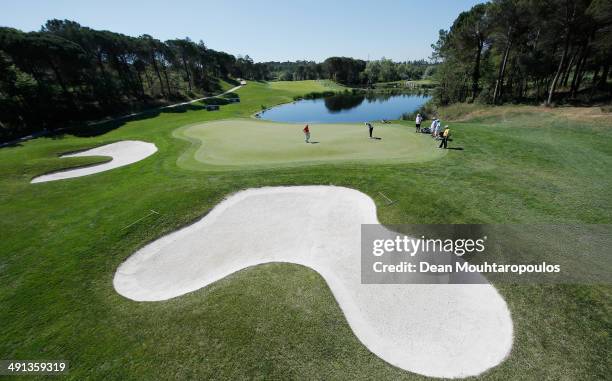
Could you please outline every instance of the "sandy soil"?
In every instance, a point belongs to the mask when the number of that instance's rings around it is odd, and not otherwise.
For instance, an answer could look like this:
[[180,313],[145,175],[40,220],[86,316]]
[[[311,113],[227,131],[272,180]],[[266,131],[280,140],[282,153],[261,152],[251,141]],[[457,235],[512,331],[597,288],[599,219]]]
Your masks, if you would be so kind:
[[457,285],[453,284],[423,284],[373,285],[361,284],[360,240],[361,224],[378,224],[375,203],[367,195],[352,189],[329,186],[300,186],[250,189],[235,194],[219,204],[207,215],[197,222],[148,244],[128,258],[118,269],[114,278],[114,286],[119,294],[137,301],[159,301],[177,297],[204,287],[243,268],[269,262],[288,262],[307,266],[320,273],[329,285],[355,334],[368,349],[389,363],[409,371],[433,377],[462,377],[479,374],[502,362],[512,349],[513,325],[506,303],[494,287],[488,284]]
[[97,165],[75,168],[51,173],[36,177],[30,183],[36,183],[52,181],[84,176],[106,171],[140,161],[153,154],[157,151],[157,147],[152,143],[140,141],[120,141],[77,153],[63,155],[62,158],[72,157],[95,156],[108,156],[113,157],[111,161]]

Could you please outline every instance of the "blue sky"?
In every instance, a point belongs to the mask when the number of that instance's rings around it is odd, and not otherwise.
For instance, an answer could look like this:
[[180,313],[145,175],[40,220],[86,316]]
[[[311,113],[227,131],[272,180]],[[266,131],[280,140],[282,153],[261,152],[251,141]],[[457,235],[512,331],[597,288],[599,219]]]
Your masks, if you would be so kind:
[[237,55],[249,54],[255,61],[308,59],[318,61],[334,55],[376,59],[383,56],[397,60],[428,58],[431,52],[430,45],[436,41],[439,29],[448,29],[459,13],[482,1],[474,0],[353,0],[308,0],[294,1],[262,0],[258,1],[236,0],[143,1],[117,0],[89,1],[63,0],[3,0],[1,5],[0,26],[8,26],[27,31],[37,30],[48,18],[70,19],[95,29],[104,29],[135,36],[147,33],[162,40],[186,37],[196,41],[203,40],[208,47]]

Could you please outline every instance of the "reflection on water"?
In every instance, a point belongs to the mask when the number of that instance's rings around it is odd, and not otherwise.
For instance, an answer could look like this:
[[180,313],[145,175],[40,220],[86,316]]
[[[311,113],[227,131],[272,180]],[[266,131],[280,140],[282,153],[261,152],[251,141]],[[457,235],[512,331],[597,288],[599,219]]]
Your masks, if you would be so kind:
[[335,113],[339,112],[343,110],[349,110],[358,106],[362,103],[365,97],[361,95],[335,95],[324,99],[325,105],[330,112]]
[[388,120],[399,119],[403,113],[413,112],[430,99],[428,95],[416,94],[389,94],[367,93],[365,94],[339,94],[321,99],[303,100],[275,107],[261,114],[262,119],[282,122],[299,123],[327,123],[350,122],[360,122],[378,120]]

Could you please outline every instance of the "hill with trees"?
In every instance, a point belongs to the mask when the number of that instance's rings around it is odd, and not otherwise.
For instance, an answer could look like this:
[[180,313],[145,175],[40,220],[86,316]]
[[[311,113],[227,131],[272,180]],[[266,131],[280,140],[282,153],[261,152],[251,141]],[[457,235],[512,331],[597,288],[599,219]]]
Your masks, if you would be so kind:
[[436,103],[441,104],[470,101],[497,104],[504,102],[533,102],[551,104],[558,102],[587,103],[609,100],[611,93],[608,81],[612,59],[612,0],[495,0],[490,2],[476,5],[470,10],[459,15],[449,30],[440,30],[438,42],[433,45],[432,59],[440,63],[436,76],[439,85],[435,97]]
[[0,140],[5,140],[35,131],[54,128],[74,122],[89,120],[220,91],[220,80],[231,81],[231,78],[264,79],[266,75],[265,66],[254,63],[248,56],[236,58],[232,55],[207,48],[202,41],[195,43],[188,38],[170,40],[163,42],[148,35],[133,37],[108,31],[95,30],[67,20],[50,20],[37,32],[26,33],[12,28],[0,27]]

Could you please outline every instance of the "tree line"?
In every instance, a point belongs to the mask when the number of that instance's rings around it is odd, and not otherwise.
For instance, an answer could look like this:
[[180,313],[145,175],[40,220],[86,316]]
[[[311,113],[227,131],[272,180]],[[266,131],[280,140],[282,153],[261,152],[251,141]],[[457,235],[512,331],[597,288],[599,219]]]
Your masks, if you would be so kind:
[[563,101],[586,102],[609,99],[611,93],[608,81],[612,59],[612,0],[495,0],[477,5],[458,16],[449,30],[440,30],[438,40],[433,46],[432,59],[440,64],[435,75],[440,85],[435,92],[435,101],[439,104],[472,101],[495,104],[504,102],[529,101],[550,104]]
[[219,79],[241,78],[252,79],[264,79],[267,75],[267,67],[255,63],[247,56],[237,58],[230,54],[207,48],[202,41],[195,43],[188,38],[170,40],[163,42],[148,35],[133,37],[108,31],[95,30],[68,20],[50,20],[37,32],[23,32],[9,27],[0,27],[0,139],[5,140],[35,131],[63,126],[68,123],[94,119],[177,100],[199,96],[220,90]]
[[298,80],[328,79],[348,85],[356,85],[361,86],[381,82],[390,82],[402,80],[417,80],[432,76],[435,71],[435,64],[424,60],[400,62],[395,62],[389,59],[383,58],[379,60],[366,61],[347,57],[330,57],[321,63],[311,61],[281,62],[265,62],[269,70],[270,78],[287,81]]

